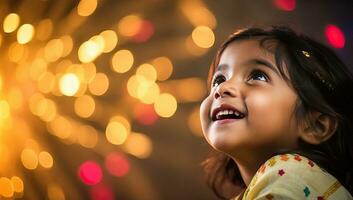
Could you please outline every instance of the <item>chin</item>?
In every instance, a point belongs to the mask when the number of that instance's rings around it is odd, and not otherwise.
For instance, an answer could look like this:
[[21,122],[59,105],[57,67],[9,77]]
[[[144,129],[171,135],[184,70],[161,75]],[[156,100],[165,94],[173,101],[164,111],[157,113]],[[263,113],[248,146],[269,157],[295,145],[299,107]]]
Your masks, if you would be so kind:
[[216,150],[227,154],[232,154],[232,152],[236,152],[239,147],[239,145],[237,141],[235,141],[229,140],[231,139],[216,137],[218,138],[213,138],[208,141],[211,146]]

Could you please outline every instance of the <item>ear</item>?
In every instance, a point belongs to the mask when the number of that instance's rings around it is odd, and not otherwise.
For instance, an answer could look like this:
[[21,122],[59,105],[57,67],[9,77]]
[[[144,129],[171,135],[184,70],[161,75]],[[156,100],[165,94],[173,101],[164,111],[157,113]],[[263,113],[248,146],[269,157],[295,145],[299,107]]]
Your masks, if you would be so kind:
[[334,117],[314,111],[315,112],[310,112],[309,117],[314,123],[312,126],[308,125],[305,129],[301,131],[300,136],[301,139],[310,144],[319,144],[327,140],[335,133],[337,126],[337,121]]

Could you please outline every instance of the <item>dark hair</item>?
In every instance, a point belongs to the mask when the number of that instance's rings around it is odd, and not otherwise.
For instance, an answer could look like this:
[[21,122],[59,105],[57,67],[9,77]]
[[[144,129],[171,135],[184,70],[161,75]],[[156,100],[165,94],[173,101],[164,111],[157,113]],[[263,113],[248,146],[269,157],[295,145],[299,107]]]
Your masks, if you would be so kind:
[[[306,36],[295,33],[291,28],[280,26],[274,26],[265,29],[257,28],[248,28],[240,30],[234,33],[222,44],[215,57],[210,67],[208,81],[209,89],[216,65],[217,66],[222,53],[229,44],[235,41],[259,38],[260,46],[274,53],[276,63],[282,76],[285,78],[286,82],[292,86],[296,92],[299,98],[294,112],[299,124],[305,121],[309,123],[311,128],[317,129],[321,128],[310,117],[311,111],[316,111],[330,116],[337,121],[337,125],[334,134],[327,140],[317,145],[313,145],[301,140],[298,141],[298,149],[290,149],[286,151],[276,152],[274,155],[282,153],[298,153],[309,158],[338,179],[342,185],[346,187],[349,192],[353,195],[353,80],[352,72],[339,58],[334,51],[322,44]],[[232,195],[237,193],[237,189],[246,187],[243,181],[236,163],[224,153],[216,152],[203,162],[204,167],[208,184],[219,198],[225,199],[230,197],[229,191],[225,191],[225,186],[230,183],[234,186],[235,191]],[[287,76],[284,70],[287,69]],[[275,43],[275,47],[270,45]]]

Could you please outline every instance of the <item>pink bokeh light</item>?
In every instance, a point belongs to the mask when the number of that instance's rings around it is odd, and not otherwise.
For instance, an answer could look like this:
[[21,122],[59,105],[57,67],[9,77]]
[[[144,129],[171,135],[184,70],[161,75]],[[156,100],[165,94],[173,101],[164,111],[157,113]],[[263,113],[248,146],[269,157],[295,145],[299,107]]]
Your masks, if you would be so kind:
[[116,152],[113,152],[108,155],[105,160],[105,165],[109,173],[113,174],[112,175],[120,177],[125,175],[128,173],[129,169],[129,163],[127,159],[120,153]]
[[286,11],[293,11],[296,7],[296,0],[274,0],[273,2],[276,7],[281,10]]
[[335,48],[343,48],[345,45],[345,37],[343,33],[340,28],[334,25],[330,24],[325,27],[325,35],[328,42]]
[[85,184],[90,185],[94,185],[98,183],[102,180],[102,172],[101,168],[99,164],[93,161],[87,161],[80,165],[78,172],[78,174],[80,178]]

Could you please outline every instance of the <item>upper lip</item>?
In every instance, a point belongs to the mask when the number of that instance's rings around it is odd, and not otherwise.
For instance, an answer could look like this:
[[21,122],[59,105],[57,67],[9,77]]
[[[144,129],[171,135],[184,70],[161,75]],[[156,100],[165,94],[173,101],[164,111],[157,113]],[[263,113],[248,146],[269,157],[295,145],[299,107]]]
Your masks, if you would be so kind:
[[245,114],[233,106],[228,104],[223,103],[218,107],[216,107],[216,108],[212,110],[211,115],[212,122],[213,121],[217,120],[216,119],[216,117],[217,113],[223,110],[232,110],[240,114],[244,117],[245,117]]

